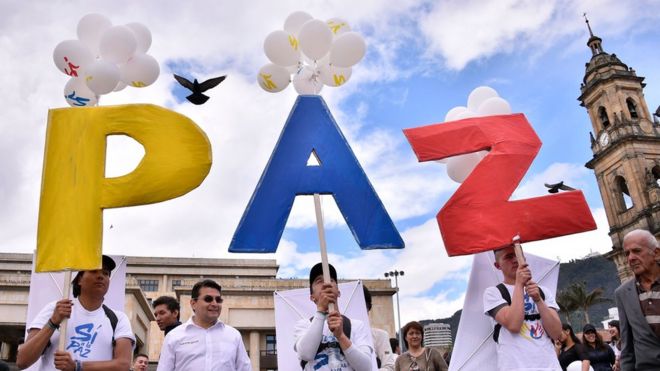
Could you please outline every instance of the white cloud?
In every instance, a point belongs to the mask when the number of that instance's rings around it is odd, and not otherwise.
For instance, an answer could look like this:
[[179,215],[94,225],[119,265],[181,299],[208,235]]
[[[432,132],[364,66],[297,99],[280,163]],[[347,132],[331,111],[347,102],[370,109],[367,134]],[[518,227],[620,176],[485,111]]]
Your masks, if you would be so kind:
[[560,0],[541,2],[530,0],[506,0],[502,1],[471,0],[462,2],[444,1],[435,3],[428,12],[421,17],[420,29],[427,43],[427,56],[430,60],[440,55],[449,69],[462,70],[467,64],[500,54],[505,54],[525,50],[533,56],[537,56],[551,48],[558,41],[565,38],[578,39],[580,43],[585,43],[588,37],[586,27],[581,17],[583,12],[587,12],[592,21],[594,32],[601,37],[621,33],[635,26],[639,30],[640,23],[648,22],[652,19],[657,23],[660,12],[660,4],[652,1],[644,1],[625,3],[613,0],[594,0],[577,2],[565,0]]

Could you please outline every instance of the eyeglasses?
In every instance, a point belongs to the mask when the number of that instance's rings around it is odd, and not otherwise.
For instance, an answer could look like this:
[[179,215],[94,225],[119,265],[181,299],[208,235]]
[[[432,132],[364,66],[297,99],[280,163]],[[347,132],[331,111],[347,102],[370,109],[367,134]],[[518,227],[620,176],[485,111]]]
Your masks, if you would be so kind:
[[[215,302],[219,304],[223,303],[223,298],[220,296],[216,296],[214,297],[210,295],[207,295],[203,297],[200,299],[207,303],[212,303],[215,299]],[[194,300],[198,300],[201,298],[197,298]]]

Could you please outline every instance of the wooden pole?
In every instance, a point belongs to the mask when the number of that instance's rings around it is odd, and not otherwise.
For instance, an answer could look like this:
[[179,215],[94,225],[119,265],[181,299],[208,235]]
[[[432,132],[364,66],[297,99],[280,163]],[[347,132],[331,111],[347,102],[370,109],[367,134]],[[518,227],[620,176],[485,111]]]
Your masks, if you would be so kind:
[[517,235],[513,237],[513,239],[514,249],[518,263],[519,266],[526,264],[526,260],[520,242],[520,237],[521,236]]
[[[58,351],[64,351],[66,346],[67,325],[68,319],[64,318],[60,324],[59,332]],[[66,270],[64,275],[63,294],[63,299],[68,299],[69,297],[71,286],[71,270]]]
[[[317,229],[319,237],[321,257],[322,269],[323,273],[324,283],[331,283],[328,261],[323,219],[321,206],[320,199],[320,194],[314,193],[314,199],[317,225]],[[330,311],[334,311],[335,309],[334,303],[330,303],[328,309]]]

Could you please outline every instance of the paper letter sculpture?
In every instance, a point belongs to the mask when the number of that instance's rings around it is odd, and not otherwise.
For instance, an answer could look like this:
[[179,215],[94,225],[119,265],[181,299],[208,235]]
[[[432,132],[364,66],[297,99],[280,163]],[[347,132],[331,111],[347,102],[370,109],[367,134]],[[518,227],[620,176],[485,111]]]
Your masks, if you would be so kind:
[[509,199],[528,169],[541,147],[541,142],[523,114],[479,117],[403,130],[420,162],[435,160],[476,151],[490,149],[489,154],[481,161],[439,212],[437,218],[446,250],[450,256],[472,254],[511,245],[513,236],[519,235],[521,242],[534,241],[596,229],[595,223],[585,199],[581,191],[571,191],[545,196],[513,201]]
[[[47,131],[38,227],[36,272],[55,271],[67,269],[95,269],[101,266],[102,226],[102,209],[155,203],[178,197],[197,187],[209,172],[212,160],[210,143],[204,132],[191,120],[182,115],[157,106],[140,104],[119,106],[55,109],[50,111]],[[105,178],[106,136],[115,134],[127,135],[143,145],[146,154],[133,172],[116,178]]]
[[[292,110],[269,161],[239,224],[229,247],[229,252],[249,252],[268,253],[276,251],[296,195],[332,194],[357,242],[362,249],[389,248],[402,248],[404,244],[392,221],[324,102],[320,96],[299,96]],[[320,166],[306,166],[312,152],[319,158]]]

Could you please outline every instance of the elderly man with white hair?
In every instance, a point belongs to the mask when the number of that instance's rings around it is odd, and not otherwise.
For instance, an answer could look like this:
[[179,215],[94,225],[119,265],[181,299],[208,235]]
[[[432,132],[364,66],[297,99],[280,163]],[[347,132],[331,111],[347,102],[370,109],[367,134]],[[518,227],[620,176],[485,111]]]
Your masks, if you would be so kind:
[[621,285],[615,292],[616,303],[619,311],[622,346],[620,360],[621,370],[660,370],[660,248],[657,240],[649,231],[637,229],[626,234],[623,240],[623,249],[628,263],[635,276]]

